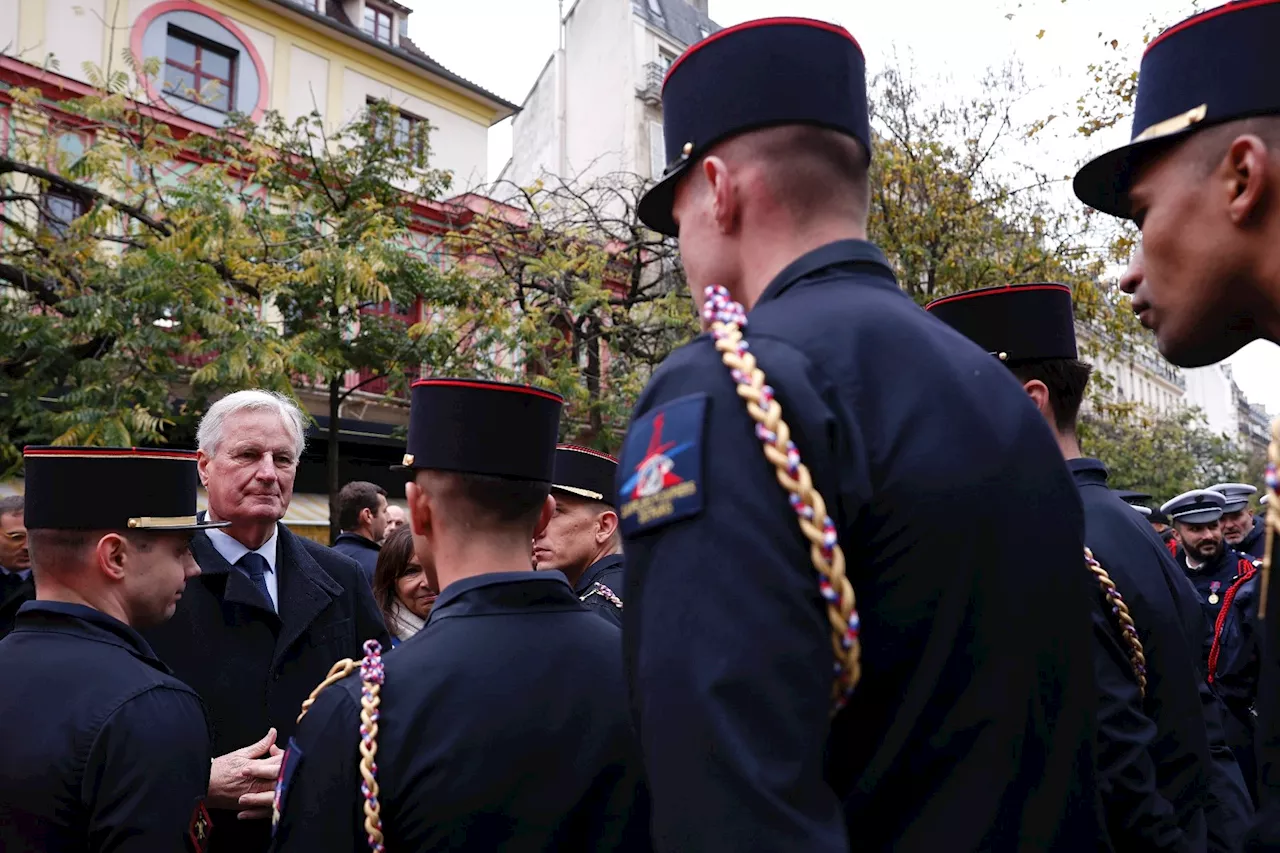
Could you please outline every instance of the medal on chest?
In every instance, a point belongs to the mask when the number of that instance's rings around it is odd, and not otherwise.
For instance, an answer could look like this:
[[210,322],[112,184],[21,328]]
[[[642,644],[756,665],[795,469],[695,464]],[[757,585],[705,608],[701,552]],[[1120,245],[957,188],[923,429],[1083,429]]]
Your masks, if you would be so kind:
[[1208,597],[1208,602],[1213,605],[1217,605],[1220,600],[1218,593],[1218,591],[1221,586],[1221,582],[1217,581],[1213,581],[1210,585],[1210,593]]

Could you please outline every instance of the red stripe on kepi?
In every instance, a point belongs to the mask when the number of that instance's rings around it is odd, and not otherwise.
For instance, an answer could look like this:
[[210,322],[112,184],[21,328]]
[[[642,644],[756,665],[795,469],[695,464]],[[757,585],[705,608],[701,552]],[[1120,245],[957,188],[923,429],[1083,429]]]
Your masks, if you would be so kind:
[[1172,26],[1160,34],[1150,42],[1144,51],[1144,56],[1148,53],[1159,43],[1177,33],[1208,20],[1246,9],[1280,2],[1280,0],[1238,0],[1201,13]]
[[713,33],[693,46],[674,61],[664,77],[663,88],[674,72],[686,58],[707,45],[729,34],[754,28],[779,25],[788,25],[807,26],[832,32],[849,39],[861,53],[861,46],[848,30],[837,25],[818,20],[800,17],[774,17],[749,21]]
[[423,386],[450,386],[521,393],[540,397],[562,403],[564,399],[561,395],[533,387],[485,380],[427,379],[421,379],[411,383],[411,388]]
[[129,458],[175,458],[183,460],[196,458],[196,451],[175,449],[165,450],[146,448],[110,448],[88,447],[25,447],[23,451],[24,456],[38,456],[43,457],[72,456],[80,457],[91,456]]
[[570,444],[559,444],[556,449],[561,450],[578,452],[589,455],[616,463],[619,461],[616,458],[606,453],[590,448],[582,446]]
[[1006,293],[1011,291],[1020,292],[1045,290],[1060,291],[1070,294],[1070,288],[1064,285],[1056,284],[1032,284],[1027,285],[998,285],[972,292],[953,295],[936,299],[924,307],[928,310],[939,305],[1000,293]]

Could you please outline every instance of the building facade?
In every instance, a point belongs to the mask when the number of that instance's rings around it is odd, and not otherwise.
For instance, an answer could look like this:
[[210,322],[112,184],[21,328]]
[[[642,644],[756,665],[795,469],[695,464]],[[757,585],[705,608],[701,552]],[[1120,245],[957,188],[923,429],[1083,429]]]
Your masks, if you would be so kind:
[[550,57],[513,122],[513,155],[498,179],[526,187],[546,175],[582,181],[622,172],[657,179],[665,168],[662,129],[661,87],[667,68],[691,44],[720,28],[707,15],[707,0],[576,0],[561,21],[561,47]]
[[1181,370],[1164,360],[1153,347],[1145,343],[1138,343],[1125,357],[1113,360],[1098,356],[1094,361],[1095,369],[1111,386],[1107,396],[1111,401],[1137,403],[1161,413],[1171,413],[1186,405],[1187,382]]

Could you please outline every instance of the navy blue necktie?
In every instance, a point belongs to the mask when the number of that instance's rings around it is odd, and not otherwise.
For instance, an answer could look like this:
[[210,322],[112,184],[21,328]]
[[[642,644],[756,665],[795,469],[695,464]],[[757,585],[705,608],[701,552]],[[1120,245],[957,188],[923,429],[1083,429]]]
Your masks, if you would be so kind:
[[263,556],[255,552],[248,552],[237,561],[236,565],[241,568],[253,583],[262,596],[263,604],[274,611],[275,607],[266,584],[265,575],[270,569],[268,562]]

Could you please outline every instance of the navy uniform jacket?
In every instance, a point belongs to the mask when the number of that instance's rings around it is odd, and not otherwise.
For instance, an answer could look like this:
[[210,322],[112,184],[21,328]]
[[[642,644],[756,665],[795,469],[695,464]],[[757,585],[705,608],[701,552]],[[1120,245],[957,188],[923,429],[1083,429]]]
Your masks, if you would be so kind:
[[[484,574],[449,584],[439,597],[424,628],[385,657],[385,684],[381,692],[377,762],[385,846],[390,851],[598,851],[648,849],[647,801],[626,707],[618,629],[585,610],[560,572]],[[279,794],[281,814],[275,842],[276,851],[367,851],[359,771],[360,679],[357,673],[322,693],[303,721],[287,753]]]
[[780,273],[754,306],[746,333],[839,530],[862,620],[863,678],[847,708],[829,722],[833,659],[829,626],[807,546],[733,382],[706,334],[670,356],[638,401],[619,468],[620,510],[627,560],[623,647],[634,713],[653,796],[655,844],[661,850],[950,850],[1095,850],[1103,833],[1093,779],[1094,696],[1089,615],[1094,582],[1084,567],[1082,506],[1053,437],[1026,395],[999,361],[912,303],[899,288],[881,252],[866,241],[841,241],[804,255]]
[[1242,540],[1239,544],[1233,547],[1242,554],[1258,560],[1262,559],[1265,546],[1265,517],[1259,518],[1255,516],[1253,528]]
[[[145,634],[158,656],[201,696],[208,708],[215,734],[214,755],[222,755],[253,743],[275,726],[281,747],[293,733],[301,704],[338,659],[362,656],[362,642],[373,637],[389,648],[389,635],[358,565],[324,546],[297,536],[280,524],[276,569],[278,575],[279,615],[264,608],[259,592],[245,573],[229,565],[202,531],[195,534],[190,547],[203,573],[188,584],[173,618]],[[211,850],[244,853],[266,850],[271,838],[268,820],[238,821],[230,810],[211,812],[217,828]]]
[[1148,684],[1145,698],[1132,705],[1134,683],[1126,646],[1114,642],[1118,636],[1114,616],[1106,612],[1104,626],[1122,655],[1123,670],[1099,673],[1101,685],[1099,770],[1116,850],[1175,849],[1234,851],[1246,828],[1252,805],[1231,751],[1221,742],[1210,744],[1209,729],[1220,739],[1220,709],[1198,670],[1203,621],[1192,586],[1172,560],[1147,521],[1108,489],[1106,467],[1096,459],[1068,460],[1085,508],[1086,541],[1101,565],[1109,572],[1130,610],[1144,648]]
[[380,547],[377,543],[359,534],[348,532],[342,532],[332,546],[333,550],[350,558],[360,565],[368,581],[372,585]]
[[587,607],[621,629],[622,623],[622,608],[620,604],[623,589],[624,569],[624,557],[619,554],[605,557],[588,567],[574,588],[574,592]]
[[209,783],[210,733],[202,703],[192,690],[173,676],[134,629],[104,613],[82,605],[36,600],[21,607],[15,630],[0,643],[0,731],[7,733],[0,754],[0,849],[6,853],[76,851],[152,852],[185,850]]
[[35,587],[33,579],[29,570],[24,573],[17,573],[6,576],[0,571],[0,593],[0,639],[8,634],[13,628],[18,611],[23,604],[35,599]]
[[[1250,853],[1280,849],[1280,570],[1273,566],[1268,583],[1265,619],[1260,620],[1259,625],[1264,634],[1264,652],[1257,690],[1257,721],[1256,740],[1258,813],[1244,849]],[[1280,554],[1280,542],[1273,542],[1273,553]]]

